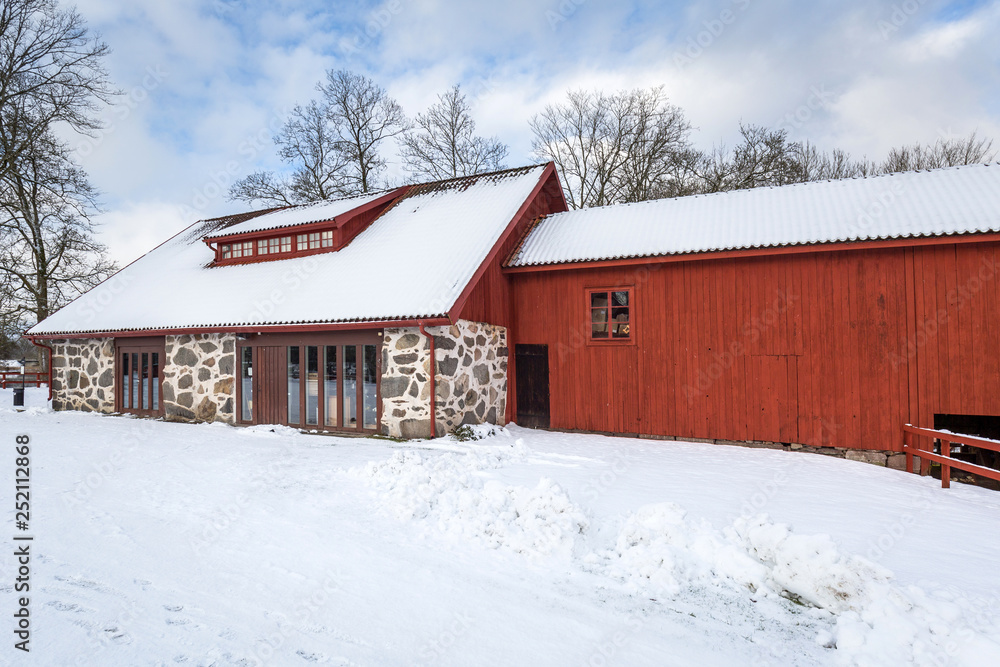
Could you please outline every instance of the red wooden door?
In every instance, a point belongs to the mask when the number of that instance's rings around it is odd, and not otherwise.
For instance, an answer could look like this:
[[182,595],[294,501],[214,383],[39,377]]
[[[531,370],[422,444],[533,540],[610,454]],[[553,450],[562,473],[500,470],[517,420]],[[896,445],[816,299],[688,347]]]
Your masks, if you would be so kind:
[[287,383],[286,346],[262,346],[256,348],[257,356],[253,381],[253,394],[255,401],[253,412],[254,424],[287,424]]

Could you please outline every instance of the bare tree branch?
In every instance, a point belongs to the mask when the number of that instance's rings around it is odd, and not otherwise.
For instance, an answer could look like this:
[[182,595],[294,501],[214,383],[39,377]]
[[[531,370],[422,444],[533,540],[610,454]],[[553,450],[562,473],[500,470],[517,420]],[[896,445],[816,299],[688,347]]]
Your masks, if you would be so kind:
[[504,168],[504,160],[508,152],[508,147],[496,138],[486,138],[475,135],[475,123],[471,116],[471,108],[459,86],[456,85],[447,92],[438,96],[438,103],[433,105],[424,113],[417,116],[414,129],[403,134],[401,141],[401,156],[405,168],[415,177],[436,180],[472,175]]

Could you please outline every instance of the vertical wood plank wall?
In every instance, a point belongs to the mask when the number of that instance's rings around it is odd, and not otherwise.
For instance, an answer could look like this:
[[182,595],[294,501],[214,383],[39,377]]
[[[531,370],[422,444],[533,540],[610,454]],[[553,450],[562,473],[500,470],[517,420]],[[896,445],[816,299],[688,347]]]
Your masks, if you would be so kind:
[[[902,423],[933,427],[934,413],[1000,415],[1000,243],[967,243],[932,246],[828,252],[753,258],[671,262],[621,268],[587,269],[511,274],[515,319],[511,343],[549,344],[551,425],[555,428],[737,440],[754,440],[869,449],[900,450]],[[589,342],[586,288],[634,285],[634,345],[606,346]]]
[[505,421],[514,420],[514,406],[516,399],[516,388],[513,380],[516,372],[511,336],[517,315],[514,306],[512,277],[502,272],[502,265],[520,243],[538,217],[567,210],[560,192],[561,186],[553,173],[514,224],[510,235],[502,241],[495,256],[471,292],[459,315],[463,319],[506,327],[508,334],[508,386],[505,417]]

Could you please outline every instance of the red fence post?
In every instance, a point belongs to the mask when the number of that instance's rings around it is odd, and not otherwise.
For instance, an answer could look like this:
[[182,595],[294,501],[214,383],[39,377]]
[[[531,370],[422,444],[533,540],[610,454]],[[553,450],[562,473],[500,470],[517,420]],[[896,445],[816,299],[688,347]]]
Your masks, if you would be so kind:
[[[930,471],[931,460],[926,457],[920,457],[920,475],[925,476],[929,475]],[[933,447],[933,438],[930,438],[929,447],[925,450],[932,453]],[[918,445],[918,451],[925,451],[923,444],[923,439],[917,440],[922,444]]]

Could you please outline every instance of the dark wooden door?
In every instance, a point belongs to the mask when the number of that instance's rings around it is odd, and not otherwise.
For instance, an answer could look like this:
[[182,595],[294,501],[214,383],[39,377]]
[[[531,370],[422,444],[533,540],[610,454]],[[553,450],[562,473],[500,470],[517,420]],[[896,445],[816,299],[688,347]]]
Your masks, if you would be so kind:
[[522,426],[534,428],[548,428],[550,424],[548,346],[533,344],[516,344],[515,349],[517,411],[516,422]]
[[253,408],[254,422],[258,424],[287,424],[287,363],[285,346],[262,346],[257,348],[256,366],[253,379],[254,388],[253,393],[255,404]]

